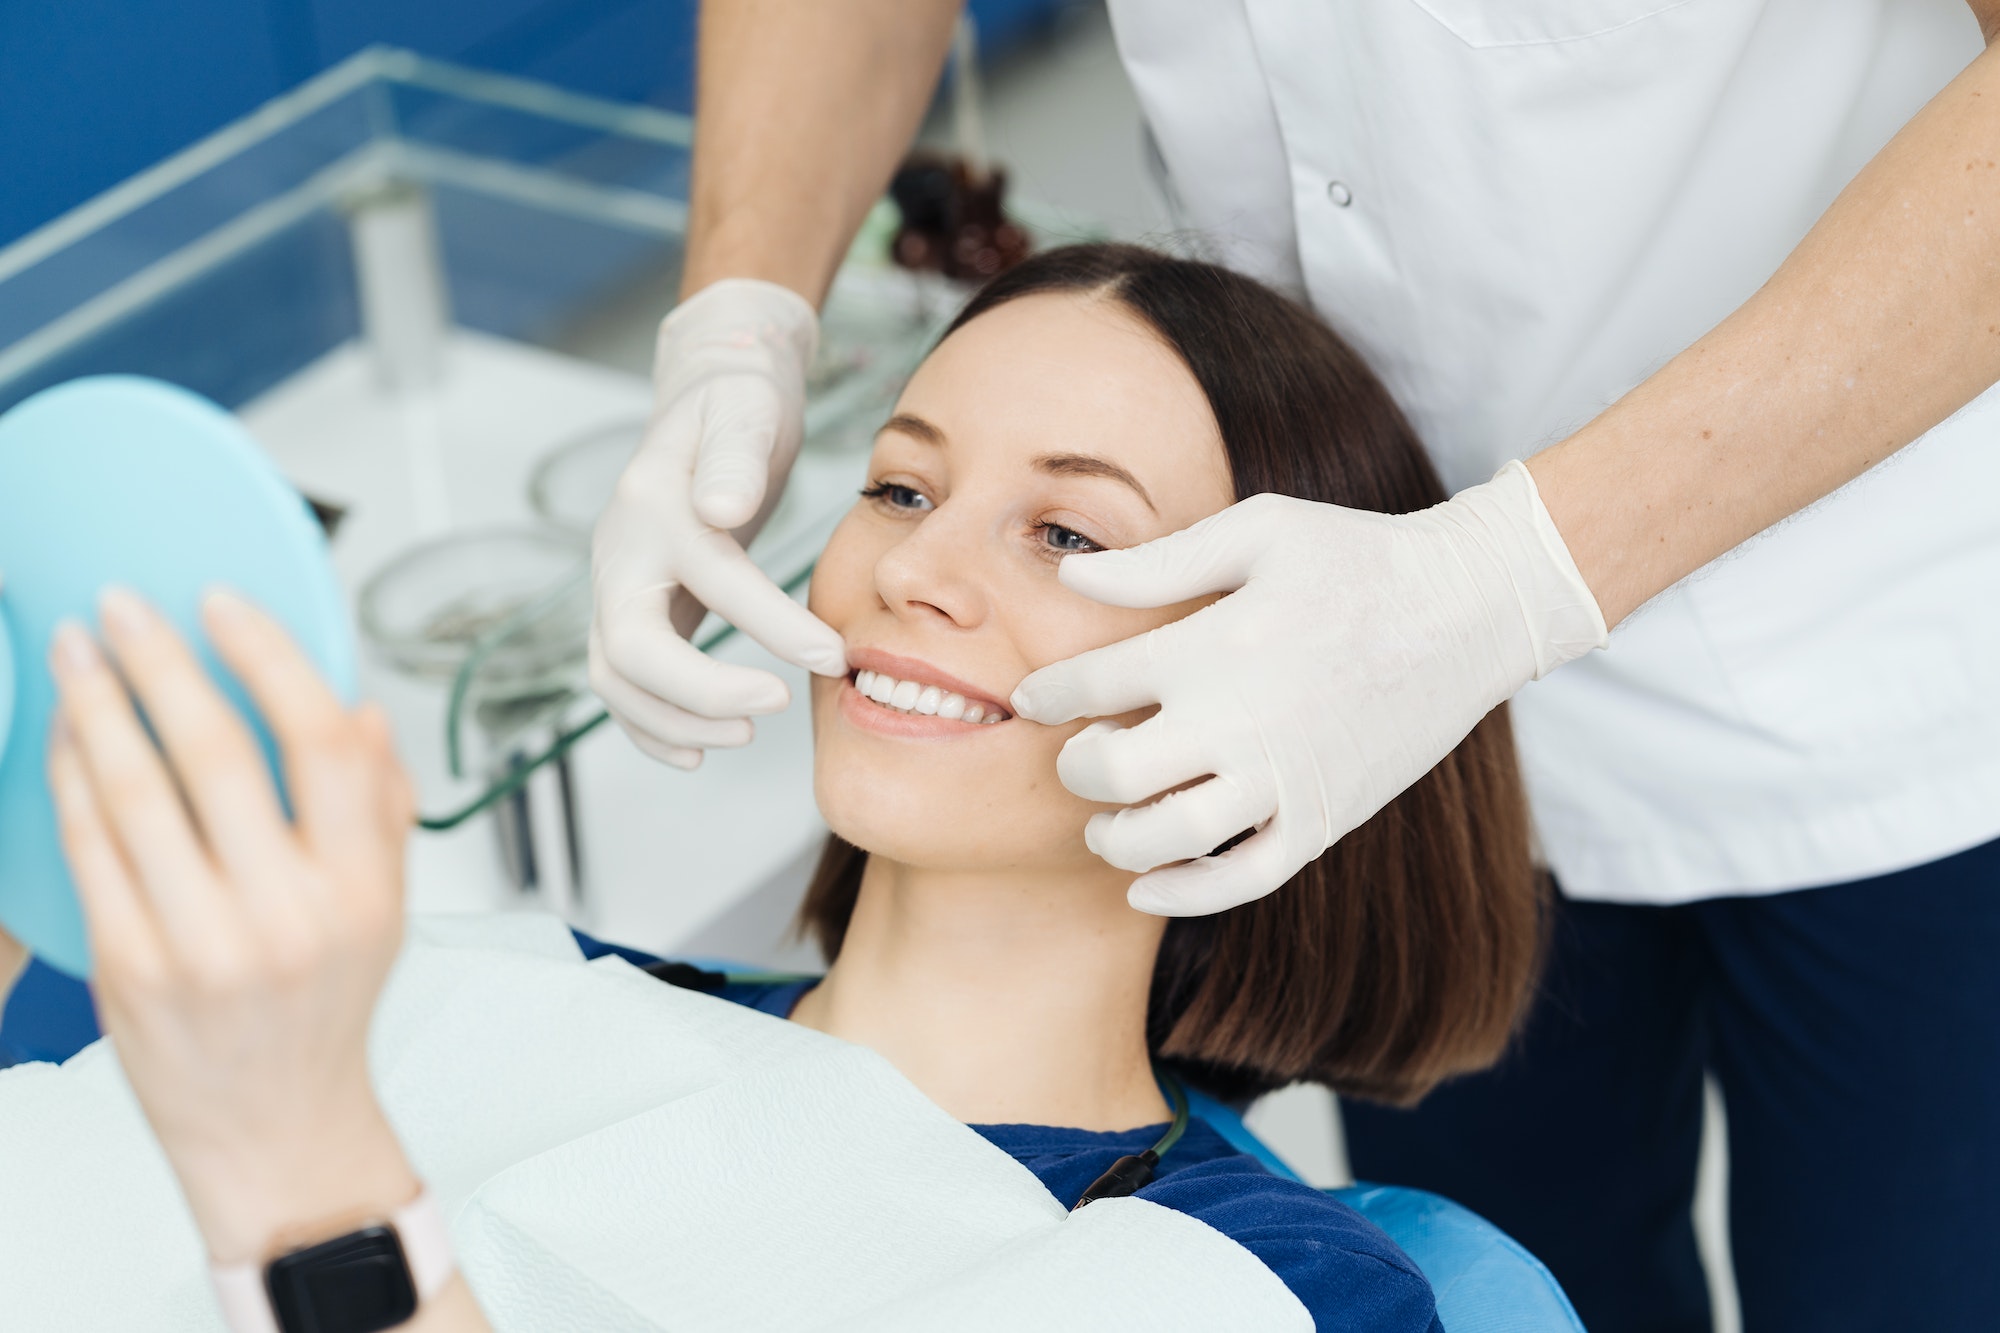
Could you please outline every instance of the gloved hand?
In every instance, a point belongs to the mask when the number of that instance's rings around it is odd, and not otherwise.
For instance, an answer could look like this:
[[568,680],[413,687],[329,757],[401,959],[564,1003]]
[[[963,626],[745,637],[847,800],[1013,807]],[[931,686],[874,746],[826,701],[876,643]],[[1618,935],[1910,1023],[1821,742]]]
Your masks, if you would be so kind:
[[[1488,712],[1527,682],[1607,641],[1605,622],[1522,464],[1514,461],[1486,483],[1419,513],[1391,516],[1273,495],[1254,496],[1177,534],[1126,550],[1066,557],[1059,570],[1064,585],[1107,604],[1152,608],[1222,591],[1227,597],[1161,629],[1048,666],[1025,679],[1011,699],[1018,715],[1049,724],[1161,705],[1157,715],[1128,730],[1100,721],[1071,738],[1058,758],[1061,781],[1082,798],[1131,806],[1210,774],[1206,781],[1134,808],[1092,816],[1085,834],[1089,847],[1115,867],[1143,873],[1128,893],[1134,907],[1168,916],[1218,912],[1269,893],[1428,771]],[[1257,833],[1218,857],[1212,850],[1253,826]]]
[[790,693],[773,673],[711,659],[686,641],[707,607],[784,659],[824,675],[845,673],[842,639],[777,587],[745,554],[744,547],[773,509],[801,442],[806,368],[817,339],[817,319],[809,302],[783,286],[753,279],[725,279],[704,288],[669,314],[660,329],[655,362],[656,411],[649,432],[595,529],[593,545],[594,614],[589,647],[590,685],[641,750],[679,768],[695,768],[707,747],[743,745],[753,735],[749,716],[783,710]]

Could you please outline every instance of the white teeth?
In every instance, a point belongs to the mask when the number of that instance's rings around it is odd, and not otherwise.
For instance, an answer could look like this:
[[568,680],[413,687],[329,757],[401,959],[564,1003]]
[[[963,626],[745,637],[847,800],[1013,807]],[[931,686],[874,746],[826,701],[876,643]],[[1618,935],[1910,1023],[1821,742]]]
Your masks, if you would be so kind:
[[944,690],[938,686],[898,680],[885,674],[861,669],[854,677],[854,686],[859,693],[877,703],[901,711],[988,726],[1006,719],[1002,710],[966,700],[962,695]]

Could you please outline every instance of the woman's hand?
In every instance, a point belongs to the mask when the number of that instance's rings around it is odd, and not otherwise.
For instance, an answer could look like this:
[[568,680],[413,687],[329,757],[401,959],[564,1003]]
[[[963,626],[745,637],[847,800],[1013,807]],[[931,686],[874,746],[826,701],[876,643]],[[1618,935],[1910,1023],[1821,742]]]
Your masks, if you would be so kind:
[[[385,1216],[415,1196],[419,1186],[371,1091],[365,1039],[377,996],[398,950],[402,926],[402,866],[414,801],[380,710],[344,708],[279,625],[238,598],[218,592],[203,606],[204,625],[219,655],[243,683],[280,743],[295,819],[288,821],[254,738],[172,627],[132,594],[108,590],[101,601],[102,622],[116,671],[77,624],[59,629],[50,658],[62,699],[48,773],[94,953],[96,1005],[137,1097],[163,1145],[216,1261],[257,1260]],[[132,706],[128,684],[160,741],[156,749]]]

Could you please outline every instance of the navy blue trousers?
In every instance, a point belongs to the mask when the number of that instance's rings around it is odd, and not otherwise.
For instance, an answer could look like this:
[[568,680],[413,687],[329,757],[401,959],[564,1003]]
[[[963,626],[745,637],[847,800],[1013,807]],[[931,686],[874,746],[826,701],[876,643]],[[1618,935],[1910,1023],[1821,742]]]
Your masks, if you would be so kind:
[[1412,1111],[1342,1103],[1356,1177],[1433,1189],[1483,1214],[1536,1253],[1564,1285],[1591,1333],[1707,1333],[1711,1317],[1691,1219],[1705,1071],[1719,1082],[1728,1118],[1730,1240],[1747,1333],[2000,1329],[2000,841],[1930,864],[1855,884],[1662,908],[1561,901],[1555,913],[1549,973],[1517,1048],[1493,1071],[1444,1085]]

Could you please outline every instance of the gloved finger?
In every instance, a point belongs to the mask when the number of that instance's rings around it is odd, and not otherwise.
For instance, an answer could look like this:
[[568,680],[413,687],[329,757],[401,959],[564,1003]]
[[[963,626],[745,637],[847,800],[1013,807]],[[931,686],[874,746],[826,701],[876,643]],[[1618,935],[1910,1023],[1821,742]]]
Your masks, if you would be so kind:
[[1059,564],[1058,577],[1066,587],[1107,605],[1135,608],[1163,607],[1212,593],[1232,591],[1246,582],[1269,529],[1269,501],[1279,497],[1254,496],[1175,533],[1134,547],[1065,557]]
[[701,765],[705,753],[698,748],[678,746],[659,740],[636,729],[612,710],[612,716],[639,750],[650,757],[684,771],[693,771]]
[[1178,861],[1207,857],[1230,839],[1268,820],[1276,810],[1275,793],[1255,789],[1227,776],[1215,776],[1195,786],[1166,795],[1148,805],[1094,815],[1086,826],[1086,846],[1110,865],[1134,872],[1147,872]]
[[611,500],[593,527],[590,554],[593,619],[600,624],[634,607],[663,611],[676,587],[676,550],[679,534],[698,526],[680,492],[687,483],[685,459],[676,454],[677,445],[693,446],[694,427],[671,414],[653,425],[647,440],[620,476]]
[[1068,740],[1057,757],[1057,773],[1064,786],[1083,799],[1129,806],[1216,771],[1206,749],[1172,710],[1166,710],[1129,729],[1109,722],[1095,722]]
[[747,744],[754,734],[753,723],[743,717],[714,719],[700,716],[643,691],[609,670],[593,637],[589,653],[589,679],[593,690],[628,732],[642,734],[672,749],[732,748]]
[[1216,913],[1258,899],[1279,888],[1313,858],[1298,855],[1281,834],[1276,817],[1248,839],[1219,856],[1206,856],[1143,875],[1128,888],[1128,902],[1137,910],[1165,916],[1192,916]]
[[682,584],[710,611],[721,617],[780,658],[821,675],[840,676],[847,672],[845,646],[841,636],[782,590],[726,532],[712,531],[701,534],[683,551]]
[[769,379],[754,375],[720,376],[701,387],[700,438],[695,460],[691,496],[696,515],[707,525],[729,531],[749,521],[762,507],[781,436],[799,432],[801,424],[786,420],[786,409],[776,386]]
[[1051,664],[1025,677],[1009,699],[1015,714],[1049,726],[1080,718],[1113,716],[1160,702],[1154,671],[1161,643],[1157,637],[1173,627],[1168,626]]
[[664,601],[656,606],[633,604],[593,624],[592,637],[596,645],[593,689],[605,674],[620,678],[640,690],[686,710],[712,719],[732,719],[783,711],[791,696],[783,681],[771,672],[710,658],[673,631]]

